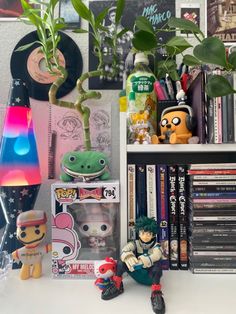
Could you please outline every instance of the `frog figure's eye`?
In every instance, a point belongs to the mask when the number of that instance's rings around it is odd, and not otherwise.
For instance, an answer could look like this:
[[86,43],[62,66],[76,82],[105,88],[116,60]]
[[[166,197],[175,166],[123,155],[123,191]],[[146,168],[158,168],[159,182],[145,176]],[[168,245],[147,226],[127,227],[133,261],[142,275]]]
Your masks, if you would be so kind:
[[99,162],[101,165],[105,165],[105,160],[104,159],[100,159]]
[[75,162],[76,161],[76,157],[74,156],[69,156],[69,161],[71,162]]

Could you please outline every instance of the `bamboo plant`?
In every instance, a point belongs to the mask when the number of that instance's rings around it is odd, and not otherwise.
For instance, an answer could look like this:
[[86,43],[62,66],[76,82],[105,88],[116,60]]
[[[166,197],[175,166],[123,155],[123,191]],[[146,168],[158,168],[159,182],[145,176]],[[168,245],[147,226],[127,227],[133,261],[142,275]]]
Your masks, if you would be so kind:
[[[118,31],[118,26],[122,16],[125,4],[125,0],[116,0],[116,15],[113,36],[108,38],[108,30],[103,25],[104,20],[108,12],[109,8],[105,8],[96,18],[92,11],[80,0],[71,0],[75,10],[81,18],[88,22],[89,26],[89,31],[82,29],[74,30],[78,33],[90,33],[93,39],[94,53],[98,59],[98,66],[96,70],[83,73],[78,79],[76,85],[78,96],[74,102],[65,101],[57,98],[57,92],[66,80],[68,74],[66,69],[60,65],[57,49],[60,39],[60,31],[66,28],[64,19],[55,16],[55,9],[58,4],[59,0],[50,0],[47,2],[36,0],[29,1],[21,0],[23,11],[23,15],[19,18],[25,23],[35,26],[38,36],[38,40],[27,45],[18,48],[18,52],[27,49],[33,44],[38,43],[44,56],[47,70],[51,75],[55,75],[56,79],[49,88],[49,100],[50,104],[77,110],[81,117],[83,126],[84,138],[84,146],[85,150],[91,150],[91,143],[89,122],[90,114],[90,108],[85,102],[91,99],[99,99],[102,97],[101,92],[85,90],[83,84],[86,80],[92,77],[109,76],[114,77],[117,73],[119,65],[119,61],[117,57],[117,40],[122,37],[127,30]],[[102,51],[102,46],[104,38],[101,36],[101,32],[106,33],[105,39],[107,44],[112,49],[113,55],[112,72],[107,73],[104,69],[104,57]],[[41,5],[41,8],[36,7]]]

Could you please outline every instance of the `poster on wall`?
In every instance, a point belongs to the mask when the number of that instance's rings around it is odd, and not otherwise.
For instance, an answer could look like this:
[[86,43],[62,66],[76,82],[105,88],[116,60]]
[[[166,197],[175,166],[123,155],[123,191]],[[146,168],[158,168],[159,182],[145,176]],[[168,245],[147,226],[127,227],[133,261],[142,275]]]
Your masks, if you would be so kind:
[[[200,4],[196,3],[181,3],[180,8],[181,18],[188,20],[192,22],[198,26],[200,29]],[[181,31],[182,34],[185,34],[184,31]],[[189,37],[189,34],[188,35]]]
[[227,0],[223,1],[207,0],[207,36],[215,36],[221,39],[225,43],[232,43],[236,42],[236,0]]
[[80,26],[80,17],[73,7],[71,0],[60,0],[59,5],[59,17],[64,19],[64,20],[66,24],[66,29],[70,29],[79,28]]
[[[69,151],[84,150],[83,127],[79,113],[75,110],[64,108],[59,108],[55,106],[51,106],[49,113],[49,136],[48,159],[48,178],[51,179],[58,178],[61,170],[61,162],[63,155]],[[90,133],[92,148],[94,150],[105,152],[110,161],[111,157],[111,104],[107,103],[99,104],[89,106],[91,111],[90,116]]]
[[[20,0],[0,0],[0,21],[16,21],[20,20],[18,19],[22,13],[23,12]],[[32,5],[34,7],[38,5]],[[28,0],[25,1],[29,2]]]
[[[125,9],[119,27],[119,31],[127,27],[130,31],[123,35],[122,39],[119,41],[117,51],[118,51],[119,65],[120,70],[115,79],[111,79],[104,77],[100,77],[90,78],[89,83],[89,89],[122,89],[122,85],[124,74],[124,72],[128,72],[130,67],[133,62],[133,58],[129,53],[132,46],[132,32],[135,19],[138,16],[146,16],[155,28],[160,28],[173,16],[175,16],[175,0],[158,0],[160,1],[152,0],[127,0]],[[93,11],[96,17],[104,8],[108,7],[110,8],[106,19],[104,22],[104,26],[108,28],[111,32],[114,28],[115,6],[115,1],[109,1],[90,0],[89,4],[89,8]],[[93,39],[91,35],[89,37],[89,70],[92,71],[96,69],[99,61],[93,52]],[[105,70],[109,71],[111,68],[111,64],[113,57],[110,47],[108,47],[104,40],[104,45],[102,49],[105,56]],[[159,33],[158,39],[160,42],[164,42],[173,36],[173,33]]]

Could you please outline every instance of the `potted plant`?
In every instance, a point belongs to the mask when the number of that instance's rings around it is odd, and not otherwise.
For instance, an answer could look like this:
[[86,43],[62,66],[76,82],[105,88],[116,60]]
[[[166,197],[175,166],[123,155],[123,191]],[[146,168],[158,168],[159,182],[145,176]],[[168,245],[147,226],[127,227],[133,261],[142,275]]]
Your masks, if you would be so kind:
[[[91,151],[90,122],[89,124],[90,114],[89,101],[93,99],[100,99],[103,95],[97,91],[86,90],[83,85],[86,80],[92,77],[108,77],[112,78],[116,76],[119,68],[119,59],[117,55],[117,44],[119,39],[128,31],[125,29],[120,30],[119,26],[125,4],[125,0],[116,0],[115,21],[112,32],[103,26],[103,22],[109,10],[108,6],[97,16],[80,0],[71,0],[75,10],[81,18],[88,22],[89,30],[79,29],[75,30],[76,33],[90,33],[93,39],[94,53],[98,59],[98,65],[96,70],[83,73],[78,79],[76,86],[78,93],[77,98],[72,102],[58,99],[56,94],[67,78],[67,73],[66,68],[60,65],[57,48],[61,38],[60,31],[66,28],[65,20],[55,16],[55,9],[58,4],[59,0],[51,0],[43,4],[43,8],[39,9],[26,0],[21,0],[23,10],[23,14],[20,18],[24,23],[32,25],[36,28],[38,37],[38,43],[44,56],[46,67],[49,73],[57,77],[50,87],[48,95],[50,104],[77,110],[82,120],[83,128],[84,148],[85,152]],[[104,54],[102,52],[103,41],[105,41],[112,53],[113,59],[109,72],[105,70]],[[16,50],[21,51],[27,49],[36,42],[33,42],[27,45],[20,47]],[[42,1],[36,0],[31,2],[40,5]],[[64,176],[64,180],[70,180],[72,176]],[[96,153],[87,153],[86,158],[92,154],[92,159]],[[107,164],[105,156],[103,158]],[[104,178],[108,178],[107,174]]]
[[[227,56],[225,47],[222,41],[216,37],[205,38],[203,32],[193,22],[179,18],[171,18],[163,28],[155,30],[149,21],[144,17],[138,17],[135,22],[136,30],[134,34],[133,43],[134,48],[139,51],[148,51],[154,54],[156,49],[165,47],[167,58],[157,63],[157,76],[161,78],[165,73],[169,73],[169,74],[173,80],[180,80],[176,71],[177,65],[176,67],[175,56],[181,54],[183,57],[183,63],[187,65],[192,66],[208,64],[218,66],[224,70],[224,75],[211,75],[206,85],[206,91],[209,97],[215,97],[227,95],[236,92],[225,77],[227,73],[236,70],[236,52],[234,51]],[[199,43],[194,47],[182,36],[175,36],[164,44],[158,42],[157,40],[159,31],[164,31],[168,32],[173,31],[178,32],[182,31],[193,34]],[[183,54],[188,48],[192,48],[192,54]]]

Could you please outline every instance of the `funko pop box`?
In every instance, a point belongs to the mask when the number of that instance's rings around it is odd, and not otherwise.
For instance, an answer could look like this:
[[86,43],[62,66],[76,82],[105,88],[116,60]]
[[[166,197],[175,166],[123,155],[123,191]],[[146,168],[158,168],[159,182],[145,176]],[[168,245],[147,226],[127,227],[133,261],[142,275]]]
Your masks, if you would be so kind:
[[73,182],[71,183],[57,182],[51,185],[52,213],[52,272],[54,278],[78,278],[83,279],[90,278],[94,278],[94,262],[102,260],[106,257],[111,257],[115,259],[119,256],[120,242],[119,231],[120,223],[119,200],[119,181],[115,180],[107,181],[94,181],[89,183],[81,182]]

